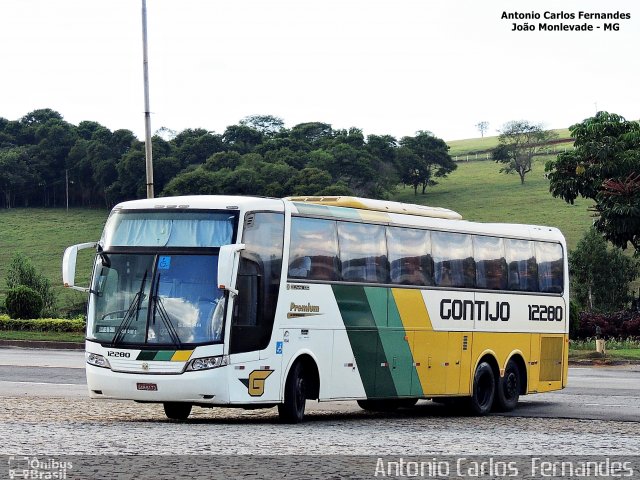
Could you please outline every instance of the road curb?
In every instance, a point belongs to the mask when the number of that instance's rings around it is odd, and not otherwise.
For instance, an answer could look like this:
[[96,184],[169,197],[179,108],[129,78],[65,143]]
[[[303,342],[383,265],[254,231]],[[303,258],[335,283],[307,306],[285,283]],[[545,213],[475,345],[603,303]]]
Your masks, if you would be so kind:
[[84,350],[84,343],[73,342],[55,341],[19,340],[0,340],[0,347],[12,347],[36,349],[47,349],[70,350]]

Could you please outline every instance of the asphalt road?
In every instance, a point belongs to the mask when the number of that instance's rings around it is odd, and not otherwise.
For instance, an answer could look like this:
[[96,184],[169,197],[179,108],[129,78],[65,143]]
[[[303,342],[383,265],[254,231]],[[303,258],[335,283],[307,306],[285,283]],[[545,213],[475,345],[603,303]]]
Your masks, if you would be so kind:
[[[640,366],[619,366],[615,367],[574,367],[569,369],[569,386],[561,391],[523,396],[517,409],[512,412],[498,415],[517,417],[548,418],[640,422]],[[0,348],[0,397],[28,396],[45,397],[86,397],[86,383],[84,373],[84,353],[76,351],[52,350],[34,350],[15,348]],[[324,403],[310,402],[308,408],[315,411],[358,414],[362,411],[354,402],[332,402]],[[421,401],[414,410],[418,414],[448,414],[449,410],[428,401]]]

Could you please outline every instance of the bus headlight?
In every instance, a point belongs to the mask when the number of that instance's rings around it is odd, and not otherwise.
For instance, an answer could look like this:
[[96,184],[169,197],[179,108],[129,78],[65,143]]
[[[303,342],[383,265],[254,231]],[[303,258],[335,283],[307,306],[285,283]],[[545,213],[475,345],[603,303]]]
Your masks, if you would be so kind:
[[196,371],[208,369],[217,368],[223,366],[228,365],[228,356],[224,355],[223,356],[219,356],[198,358],[191,360],[187,366],[186,371]]
[[101,355],[88,352],[86,352],[86,362],[92,365],[103,368],[111,368],[109,363],[106,358]]

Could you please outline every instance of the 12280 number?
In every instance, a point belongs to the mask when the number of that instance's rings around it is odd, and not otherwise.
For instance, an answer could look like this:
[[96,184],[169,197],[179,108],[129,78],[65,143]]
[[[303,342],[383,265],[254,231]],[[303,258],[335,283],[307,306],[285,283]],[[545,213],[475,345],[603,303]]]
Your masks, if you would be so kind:
[[561,306],[545,305],[529,305],[529,321],[563,321],[563,309]]

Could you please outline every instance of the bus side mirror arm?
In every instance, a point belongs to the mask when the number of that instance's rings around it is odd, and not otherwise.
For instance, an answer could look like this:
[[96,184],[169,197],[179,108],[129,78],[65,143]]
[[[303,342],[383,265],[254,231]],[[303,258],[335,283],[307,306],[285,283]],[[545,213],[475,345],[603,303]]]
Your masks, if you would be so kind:
[[236,258],[239,252],[245,249],[245,244],[233,244],[229,245],[225,245],[220,247],[218,262],[218,288],[222,290],[227,291],[234,296],[238,296],[238,290],[233,287],[234,283],[233,282],[236,272],[234,268],[237,265]]
[[62,266],[63,286],[69,288],[86,293],[90,292],[90,288],[76,286],[75,283],[76,263],[78,250],[81,250],[91,248],[96,248],[98,244],[97,242],[90,242],[72,246],[67,248],[64,253]]

